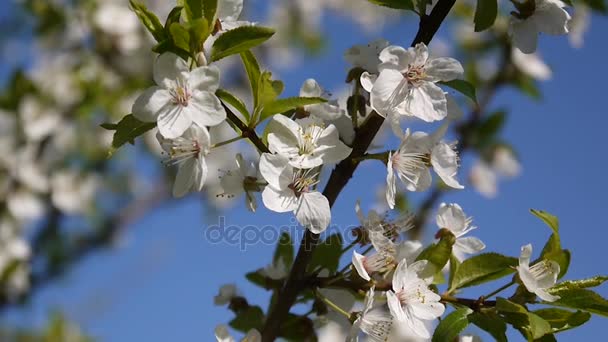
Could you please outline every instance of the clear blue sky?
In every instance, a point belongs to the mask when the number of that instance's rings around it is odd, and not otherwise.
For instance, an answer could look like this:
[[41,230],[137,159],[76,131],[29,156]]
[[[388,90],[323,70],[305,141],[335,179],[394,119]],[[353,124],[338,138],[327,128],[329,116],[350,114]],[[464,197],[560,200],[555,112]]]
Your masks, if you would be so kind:
[[[469,188],[449,195],[444,200],[460,203],[479,228],[474,234],[487,244],[489,250],[517,256],[521,245],[532,243],[538,253],[550,233],[540,221],[527,212],[529,208],[543,209],[560,217],[563,244],[574,252],[568,278],[573,279],[608,273],[605,258],[605,245],[608,240],[608,223],[605,219],[608,188],[605,132],[607,127],[605,83],[608,73],[605,67],[607,20],[595,16],[582,50],[571,49],[566,38],[541,37],[540,49],[554,72],[554,78],[542,85],[544,100],[538,103],[512,91],[501,91],[494,104],[507,106],[511,113],[504,134],[505,139],[516,147],[523,165],[523,173],[519,178],[501,184],[499,197],[488,201]],[[227,309],[213,306],[212,299],[221,283],[236,282],[250,302],[266,307],[268,294],[249,284],[243,277],[244,273],[267,265],[275,246],[257,244],[241,252],[237,246],[211,244],[204,239],[204,227],[215,222],[214,214],[204,212],[196,198],[173,202],[130,226],[123,246],[99,253],[78,265],[68,276],[41,291],[27,308],[10,311],[9,321],[40,326],[46,319],[49,311],[56,308],[81,325],[86,332],[102,341],[211,341],[215,324],[228,322],[233,316]],[[303,68],[281,73],[289,94],[295,94],[304,79],[314,77],[329,89],[340,88],[347,67],[341,55],[349,46],[381,36],[396,44],[409,45],[417,26],[413,17],[408,17],[400,24],[391,25],[380,35],[369,36],[343,18],[331,16],[324,21],[330,44],[323,55]],[[353,209],[355,199],[362,196],[366,207],[373,193],[364,194],[371,184],[380,184],[385,176],[385,168],[371,160],[360,168],[333,210],[334,223],[349,224],[356,222]],[[255,215],[247,212],[242,204],[226,213],[229,224],[290,224],[289,215],[275,215],[262,208]],[[595,317],[585,327],[560,335],[560,341],[593,340],[605,333],[606,319]],[[597,289],[603,296],[608,296],[608,288]],[[445,30],[439,36],[449,38]]]

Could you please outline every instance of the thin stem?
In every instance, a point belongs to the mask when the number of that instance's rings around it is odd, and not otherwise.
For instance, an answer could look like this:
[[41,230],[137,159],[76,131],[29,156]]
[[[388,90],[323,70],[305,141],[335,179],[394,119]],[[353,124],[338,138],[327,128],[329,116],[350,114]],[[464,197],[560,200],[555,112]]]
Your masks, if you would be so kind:
[[515,283],[516,282],[512,281],[508,283],[499,288],[492,292],[486,295],[482,296],[484,298],[490,298],[501,292],[506,289],[515,284]]
[[364,160],[372,160],[372,159],[381,161],[384,163],[386,163],[388,159],[389,151],[385,151],[387,152],[375,153],[367,153],[362,156],[357,158],[353,158],[353,161],[358,162],[360,162]]
[[238,128],[241,132],[241,136],[250,140],[256,147],[260,153],[268,153],[270,152],[268,148],[264,143],[259,137],[253,128],[249,127],[244,123],[222,102],[222,104],[227,114],[227,119]]
[[330,307],[335,311],[343,315],[348,319],[350,319],[351,314],[345,311],[345,310],[341,308],[319,292],[315,290],[315,295]]
[[222,142],[217,143],[212,146],[212,148],[216,148],[222,146],[238,141],[244,138],[242,135],[240,135]]
[[356,239],[347,246],[342,249],[341,254],[345,254],[344,253],[352,248],[359,242],[358,239]]

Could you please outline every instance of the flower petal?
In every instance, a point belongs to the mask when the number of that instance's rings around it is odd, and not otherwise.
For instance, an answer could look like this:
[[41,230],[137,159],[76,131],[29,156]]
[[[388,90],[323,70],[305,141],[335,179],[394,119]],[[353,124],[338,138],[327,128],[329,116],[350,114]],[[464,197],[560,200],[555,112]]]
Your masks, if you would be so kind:
[[417,87],[411,87],[408,95],[405,99],[405,105],[404,107],[407,115],[414,116],[427,122],[442,120],[447,116],[447,102],[445,94],[443,90],[431,82],[424,82],[423,84]]
[[192,125],[192,121],[188,115],[184,115],[183,111],[183,107],[172,105],[171,106],[167,106],[160,112],[157,120],[157,124],[160,134],[167,139],[174,139],[179,137]]
[[426,65],[426,74],[431,77],[433,82],[442,81],[450,81],[459,78],[463,77],[464,71],[462,66],[458,60],[451,58],[443,57],[429,60]]
[[220,80],[220,71],[218,67],[214,65],[209,66],[196,68],[190,72],[190,75],[188,81],[189,84],[192,89],[196,89],[213,93],[218,89]]
[[526,54],[532,53],[536,51],[537,44],[538,38],[538,30],[535,21],[531,20],[521,20],[512,18],[510,23],[509,30],[509,34],[511,37],[513,45],[517,48],[522,52]]
[[381,71],[372,89],[370,97],[371,105],[380,115],[385,116],[394,111],[397,106],[403,102],[406,98],[408,87],[407,81],[399,71],[392,69],[386,69]]
[[415,57],[415,53],[414,49],[406,49],[400,46],[391,45],[387,47],[380,52],[379,58],[382,63],[388,64],[392,64],[396,66],[401,70],[406,70],[410,64],[414,63]]
[[316,234],[319,234],[327,228],[331,220],[331,213],[329,203],[326,197],[317,191],[312,191],[314,192],[301,193],[298,206],[295,210],[296,217],[301,224]]
[[444,182],[447,185],[456,189],[462,189],[464,188],[456,179],[458,168],[459,159],[457,154],[452,147],[444,143],[438,143],[433,149],[431,155],[431,162],[434,170]]
[[472,254],[477,253],[481,251],[486,247],[484,243],[479,239],[475,237],[464,237],[462,238],[458,238],[455,243],[454,248],[458,249],[462,252],[468,254]]
[[179,78],[183,76],[184,73],[188,73],[189,69],[187,63],[174,53],[168,52],[159,56],[156,60],[153,69],[153,77],[157,85],[161,86],[165,86],[172,83]]
[[176,176],[172,192],[174,197],[181,197],[187,194],[194,185],[199,172],[198,169],[197,160],[194,158],[190,158],[180,163]]
[[366,270],[365,271],[364,262],[365,256],[364,256],[360,254],[353,250],[352,263],[355,268],[355,269],[360,277],[367,281],[371,281],[371,278]]
[[542,1],[543,6],[535,11],[532,17],[535,20],[538,30],[546,34],[555,35],[562,35],[568,33],[568,22],[571,18],[568,12],[562,8],[563,4],[561,1]]
[[243,7],[243,0],[218,0],[218,6],[217,15],[220,20],[225,21],[237,21],[242,11]]
[[156,122],[160,112],[168,106],[172,106],[170,93],[166,90],[159,87],[155,86],[149,88],[140,95],[135,101],[131,110],[133,115],[138,119],[144,122]]
[[226,118],[226,112],[219,99],[214,93],[196,90],[194,91],[187,107],[184,107],[184,111],[190,118],[194,122],[201,127],[208,126],[215,126],[223,122]]
[[407,305],[412,308],[411,309],[414,316],[420,319],[427,320],[432,320],[438,317],[442,316],[445,310],[445,306],[438,302],[434,302],[418,303],[414,302]]
[[401,303],[396,294],[392,291],[387,291],[386,293],[387,299],[387,303],[390,311],[393,317],[397,320],[402,322],[406,320],[406,316],[401,304]]
[[262,176],[268,183],[268,184],[276,189],[286,189],[293,179],[293,168],[288,164],[288,160],[284,156],[267,153],[264,153],[260,158],[259,169]]
[[386,200],[388,205],[390,209],[394,209],[395,203],[396,184],[393,167],[392,158],[392,152],[389,152],[387,167],[386,188]]
[[323,91],[317,81],[311,78],[305,80],[300,90],[299,95],[301,97],[319,97],[322,95]]
[[267,186],[262,193],[262,199],[264,204],[269,210],[281,213],[286,212],[292,211],[298,207],[298,200],[291,189],[278,190],[271,186]]

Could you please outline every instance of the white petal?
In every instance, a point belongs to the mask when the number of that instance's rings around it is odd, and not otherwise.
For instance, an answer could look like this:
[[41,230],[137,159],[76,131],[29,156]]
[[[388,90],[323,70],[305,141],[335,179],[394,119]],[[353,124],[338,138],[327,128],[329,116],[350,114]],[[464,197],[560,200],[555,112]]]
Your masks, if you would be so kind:
[[149,88],[140,95],[135,101],[131,110],[133,115],[138,119],[144,122],[156,122],[160,111],[170,106],[173,106],[170,93],[164,89],[156,86]]
[[371,91],[371,105],[380,115],[385,116],[394,111],[397,106],[405,100],[407,93],[407,81],[399,71],[392,69],[384,69],[379,75]]
[[549,294],[546,290],[542,289],[537,289],[535,293],[539,297],[543,300],[549,302],[553,302],[561,298],[559,297],[561,296],[553,295]]
[[406,70],[410,64],[414,63],[415,59],[415,53],[414,49],[406,49],[400,46],[389,46],[384,49],[380,52],[379,58],[382,63],[386,63],[391,64],[398,66],[402,70]]
[[191,71],[188,82],[191,88],[192,89],[196,89],[206,91],[213,93],[216,91],[219,85],[220,75],[220,70],[214,65],[210,66],[204,67],[199,67]]
[[408,304],[411,308],[413,314],[417,317],[424,320],[431,320],[436,318],[442,316],[445,310],[445,306],[440,303],[436,302],[420,303],[414,303],[416,302]]
[[193,92],[192,96],[187,107],[184,107],[184,112],[190,117],[193,122],[202,127],[207,126],[214,126],[223,122],[226,118],[226,112],[219,99],[215,94],[210,92],[197,90]]
[[189,158],[180,164],[177,172],[173,188],[173,197],[181,197],[188,193],[195,183],[197,177],[198,169],[197,160],[194,158]]
[[427,339],[431,337],[431,333],[425,323],[421,320],[415,317],[409,306],[407,306],[405,310],[405,318],[406,316],[405,322],[416,335],[422,338]]
[[486,247],[484,243],[479,239],[475,237],[463,237],[457,239],[454,248],[457,248],[464,253],[468,254],[472,254],[477,253],[481,251]]
[[378,76],[375,74],[371,74],[367,72],[361,73],[360,80],[361,85],[367,92],[371,92],[374,84],[377,79]]
[[331,220],[331,214],[329,202],[320,192],[314,191],[313,192],[303,193],[300,196],[300,200],[298,206],[295,210],[296,217],[301,224],[316,234],[319,234],[327,228]]
[[495,197],[497,192],[497,179],[496,174],[486,163],[481,161],[477,161],[472,167],[470,173],[469,179],[475,189],[483,195],[489,198]]
[[339,133],[336,127],[330,124],[330,125],[326,127],[321,135],[316,141],[320,148],[315,149],[315,153],[321,154],[321,157],[324,163],[335,163],[344,159],[350,155],[352,149],[340,141],[339,137]]
[[427,75],[431,76],[433,81],[450,81],[459,78],[463,78],[464,71],[462,66],[458,60],[451,58],[443,57],[429,60],[425,68]]
[[293,179],[293,168],[288,164],[288,160],[284,156],[265,153],[260,157],[259,168],[260,172],[269,185],[277,189],[286,189]]
[[394,291],[398,292],[404,288],[408,279],[409,281],[410,274],[408,271],[408,267],[407,260],[403,259],[398,264],[395,270],[392,281],[392,286]]
[[537,9],[533,15],[535,21],[538,29],[541,32],[552,35],[562,35],[568,33],[568,22],[571,18],[569,14],[562,8],[558,2],[548,1],[538,1],[545,4],[542,9]]
[[393,209],[395,205],[396,181],[395,180],[393,167],[392,162],[392,152],[389,152],[387,167],[386,188],[386,200],[388,205],[390,209]]
[[268,209],[279,213],[292,211],[298,207],[298,200],[295,195],[291,189],[280,190],[276,189],[271,186],[266,186],[262,193],[262,199],[264,204]]
[[215,329],[215,335],[218,342],[235,342],[235,339],[229,334],[227,326],[223,325],[218,325]]
[[300,90],[299,96],[304,97],[319,97],[322,95],[323,91],[319,84],[314,79],[310,78],[310,79],[305,80]]
[[529,265],[530,260],[532,253],[532,247],[531,243],[521,247],[521,251],[519,259],[519,265],[527,268]]
[[439,208],[436,218],[436,223],[439,228],[447,228],[455,234],[461,233],[467,227],[466,220],[466,216],[464,212],[461,207],[457,204],[450,204],[442,203]]
[[153,68],[153,76],[155,81],[157,85],[162,86],[166,85],[170,82],[182,77],[183,73],[188,73],[189,69],[187,63],[177,55],[173,53],[167,52],[159,56],[156,61]]
[[243,5],[243,0],[219,0],[218,3],[217,17],[223,21],[237,21],[242,11]]
[[431,154],[431,163],[435,172],[439,175],[446,185],[456,189],[462,189],[464,188],[456,179],[458,168],[458,157],[456,152],[448,145],[444,143],[440,143],[435,146]]
[[197,191],[201,191],[202,190],[207,177],[208,171],[206,161],[204,157],[201,157],[197,160],[198,164],[198,171],[196,174],[195,180],[193,185],[194,187]]
[[513,45],[521,51],[526,54],[532,53],[536,51],[537,44],[538,38],[538,30],[536,24],[533,20],[521,20],[512,18],[510,24],[509,29],[509,33],[511,37]]
[[518,266],[517,268],[519,277],[523,283],[523,284],[529,292],[536,293],[539,288],[536,279],[530,271],[530,269],[526,267]]
[[543,288],[549,288],[554,286],[557,280],[557,278],[560,272],[560,267],[558,263],[552,260],[546,260],[545,263],[546,268],[541,274],[536,277],[538,287]]
[[418,170],[418,172],[415,178],[414,184],[404,177],[399,175],[400,180],[405,184],[408,191],[415,191],[419,192],[427,190],[431,186],[432,182],[432,177],[429,169],[425,167]]
[[365,258],[366,257],[354,251],[353,250],[352,263],[355,268],[355,269],[360,277],[367,281],[368,281],[372,280],[368,273],[365,269],[363,262]]
[[424,82],[421,86],[411,88],[409,93],[405,100],[405,110],[407,115],[414,116],[427,122],[431,122],[444,119],[447,115],[447,101],[444,91],[431,82]]
[[394,318],[399,321],[405,321],[406,319],[405,313],[401,305],[401,303],[394,292],[392,291],[387,291],[386,293],[388,306],[391,313]]
[[429,55],[428,48],[424,43],[418,43],[414,48],[415,55],[415,59],[412,64],[415,65],[424,65],[427,63]]
[[164,108],[159,114],[157,124],[160,134],[164,137],[168,139],[174,139],[181,136],[192,124],[192,121],[188,115],[184,115],[182,106],[178,106],[172,105]]

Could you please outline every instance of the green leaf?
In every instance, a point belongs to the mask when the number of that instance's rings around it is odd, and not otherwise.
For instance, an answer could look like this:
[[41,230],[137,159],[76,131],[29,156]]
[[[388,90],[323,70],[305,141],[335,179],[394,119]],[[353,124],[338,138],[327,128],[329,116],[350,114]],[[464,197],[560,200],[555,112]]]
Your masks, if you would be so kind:
[[251,306],[243,310],[238,313],[237,317],[236,317],[228,323],[234,329],[246,333],[251,329],[255,329],[260,330],[263,325],[265,317],[262,309],[258,306]]
[[316,104],[327,102],[327,100],[323,98],[319,97],[290,97],[288,98],[278,99],[269,103],[265,104],[261,114],[260,120],[264,120],[266,118],[275,114],[279,114],[291,110],[307,105]]
[[531,209],[530,208],[530,212],[542,220],[552,229],[553,233],[558,234],[559,232],[559,221],[557,217],[546,212],[541,210]]
[[558,284],[551,288],[550,292],[554,292],[566,289],[579,289],[595,287],[600,285],[608,280],[608,276],[595,276],[595,277],[584,279],[579,280],[565,281]]
[[480,149],[495,141],[498,134],[504,125],[506,121],[507,113],[503,111],[496,111],[489,115],[484,119],[480,122],[475,131],[475,146]]
[[449,267],[450,265],[449,274],[448,283],[448,287],[450,290],[453,286],[454,277],[457,272],[458,268],[460,267],[461,263],[453,254],[450,258],[450,262]]
[[594,10],[599,12],[603,14],[607,14],[608,12],[608,8],[606,4],[605,0],[583,0],[584,3]]
[[433,335],[432,340],[434,342],[452,341],[464,330],[469,323],[467,316],[473,312],[470,308],[463,308],[454,311],[441,320],[436,329]]
[[183,11],[186,22],[188,22],[203,17],[203,5],[202,0],[178,0],[177,4],[183,6]]
[[530,212],[542,220],[552,230],[552,234],[541,252],[541,258],[552,260],[558,263],[560,267],[560,273],[557,278],[563,277],[567,272],[570,262],[570,253],[568,250],[562,249],[559,233],[559,223],[558,218],[546,212],[539,210],[531,209]]
[[449,87],[461,93],[469,98],[474,102],[477,103],[476,92],[475,88],[472,84],[465,80],[455,79],[455,80],[443,82],[438,82],[441,84]]
[[152,12],[148,10],[146,6],[142,3],[138,1],[130,0],[130,4],[132,9],[136,14],[140,20],[148,30],[153,36],[157,42],[160,42],[167,38],[167,36],[164,28],[157,16]]
[[591,318],[591,314],[587,312],[579,311],[574,312],[566,310],[554,308],[547,308],[534,311],[533,313],[537,315],[542,318],[550,324],[553,332],[565,331],[581,325],[587,322]]
[[218,7],[218,0],[203,0],[202,4],[204,17],[210,26],[214,26],[216,21],[215,18],[216,18],[216,14]]
[[455,242],[455,236],[451,233],[444,233],[438,242],[431,245],[422,251],[416,260],[427,260],[435,267],[434,271],[437,273],[440,273],[449,260],[452,254],[452,248]]
[[494,253],[486,253],[477,255],[463,261],[459,266],[454,277],[449,291],[480,284],[493,280],[501,278],[514,272],[514,267],[518,265],[518,259]]
[[109,152],[108,156],[111,156],[115,151],[128,142],[134,145],[134,139],[157,126],[156,123],[143,122],[134,117],[132,114],[127,115],[116,124],[104,124],[101,126],[107,129],[115,130],[110,151]]
[[181,6],[177,6],[172,9],[168,15],[164,26],[165,30],[169,30],[171,24],[175,23],[179,23],[183,7]]
[[223,89],[217,89],[216,94],[222,101],[229,105],[233,107],[238,111],[245,117],[247,121],[249,121],[250,115],[247,109],[245,104],[238,98],[234,95]]
[[274,102],[277,98],[282,92],[284,87],[283,82],[276,80],[272,80],[272,76],[271,72],[266,71],[261,73],[260,78],[258,84],[258,103],[254,111],[254,116],[256,121],[256,125],[260,122],[267,118],[262,116],[262,112],[266,104]]
[[550,293],[561,297],[557,301],[544,303],[546,304],[561,307],[576,309],[608,317],[608,301],[598,294],[591,290],[585,289],[575,289],[564,288],[556,290],[552,289],[551,288]]
[[242,61],[250,83],[251,91],[253,99],[254,108],[258,107],[258,100],[259,93],[258,91],[261,74],[260,67],[258,63],[254,54],[251,51],[247,50],[240,54]]
[[485,30],[489,28],[493,25],[495,21],[497,16],[498,8],[497,0],[477,0],[477,5],[476,7],[474,20],[475,26],[475,32],[480,32]]
[[281,257],[287,269],[291,269],[293,263],[294,255],[294,251],[293,242],[288,232],[283,232],[280,237],[273,257],[273,262],[276,263]]
[[329,236],[317,246],[313,253],[311,261],[309,265],[309,271],[314,271],[318,268],[327,269],[332,274],[336,272],[339,265],[340,258],[342,254],[342,238],[340,234],[336,233]]
[[367,0],[370,2],[377,5],[394,9],[410,10],[414,10],[414,5],[412,1],[413,0]]
[[537,315],[529,312],[524,306],[520,305],[500,297],[497,298],[496,307],[497,311],[501,317],[503,317],[505,321],[517,329],[529,340],[538,339],[551,332],[551,327],[549,323]]
[[174,46],[185,51],[190,51],[190,35],[188,30],[183,26],[179,23],[175,23],[171,24],[169,29]]
[[468,316],[469,321],[477,326],[481,329],[487,332],[494,337],[497,342],[507,342],[506,332],[507,328],[506,324],[502,318],[496,314],[492,312],[483,312],[477,313],[477,312]]
[[211,61],[216,61],[231,55],[243,52],[263,43],[265,41],[269,39],[276,32],[272,29],[258,26],[243,26],[228,31],[220,35],[213,44],[211,51]]
[[190,38],[190,50],[194,56],[198,52],[202,51],[204,42],[206,41],[210,34],[209,24],[206,18],[198,18],[190,22],[188,26],[188,30]]
[[523,93],[531,98],[535,100],[539,100],[543,97],[537,85],[537,82],[532,78],[521,73],[513,80],[513,84]]

